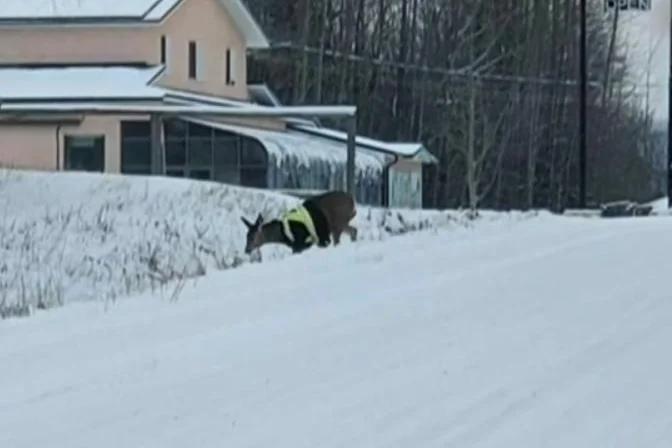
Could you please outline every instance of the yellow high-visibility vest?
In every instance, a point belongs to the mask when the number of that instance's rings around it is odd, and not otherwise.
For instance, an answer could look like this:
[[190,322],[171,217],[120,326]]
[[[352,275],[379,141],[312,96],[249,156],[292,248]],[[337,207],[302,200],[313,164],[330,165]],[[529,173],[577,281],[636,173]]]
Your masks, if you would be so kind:
[[306,243],[311,242],[315,245],[319,240],[313,220],[310,214],[306,208],[302,206],[293,209],[286,213],[282,220],[283,228],[285,234],[290,241],[294,242],[295,240],[290,227],[290,222],[295,222],[304,225],[307,230],[309,235],[306,239]]

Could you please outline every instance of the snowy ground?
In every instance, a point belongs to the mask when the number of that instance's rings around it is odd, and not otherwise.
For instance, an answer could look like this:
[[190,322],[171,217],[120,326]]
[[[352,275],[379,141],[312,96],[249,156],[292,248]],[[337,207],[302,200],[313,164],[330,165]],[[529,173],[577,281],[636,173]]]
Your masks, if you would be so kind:
[[482,221],[474,227],[420,233],[321,252],[209,274],[195,284],[189,283],[176,303],[153,295],[118,301],[108,308],[97,302],[81,303],[0,324],[0,446],[18,448],[187,447],[478,447],[672,447],[672,360],[669,355],[672,327],[669,273],[672,269],[670,217],[612,220],[566,218],[543,215],[530,220]]
[[670,215],[670,211],[668,207],[668,198],[664,197],[649,203],[653,208],[653,214],[660,215]]
[[[215,270],[222,270],[237,266],[249,260],[243,253],[246,230],[240,219],[243,215],[253,220],[260,211],[268,219],[276,218],[299,199],[263,191],[229,187],[225,185],[184,180],[69,173],[40,173],[0,170],[0,316],[20,314],[32,307],[48,308],[65,303],[94,300],[107,301],[157,288],[177,278],[191,278]],[[361,207],[355,221],[363,241],[380,240],[395,234],[425,228],[438,228],[470,225],[464,214],[409,211],[387,211]],[[265,260],[288,256],[289,250],[277,247],[263,250]],[[510,215],[507,219],[518,219],[521,215]]]

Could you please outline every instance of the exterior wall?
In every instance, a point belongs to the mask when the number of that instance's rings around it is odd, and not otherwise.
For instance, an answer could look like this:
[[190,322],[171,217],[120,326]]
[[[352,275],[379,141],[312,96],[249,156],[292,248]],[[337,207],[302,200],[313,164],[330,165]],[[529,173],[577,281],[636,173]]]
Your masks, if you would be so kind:
[[152,56],[159,51],[159,43],[152,41],[156,30],[146,27],[125,28],[113,27],[49,27],[45,26],[28,28],[8,27],[0,27],[0,62],[4,64],[14,64],[39,63],[52,64],[75,63],[123,63],[152,61]]
[[[161,35],[165,34],[168,38],[168,73],[162,77],[159,84],[168,87],[240,99],[248,100],[247,83],[246,50],[243,37],[237,30],[233,21],[222,6],[220,0],[187,0],[166,22],[161,28],[154,31],[153,38],[156,50],[153,54],[152,63],[160,63],[160,45]],[[200,62],[199,69],[204,70],[201,80],[188,80],[188,46],[191,39],[197,43]],[[232,48],[235,85],[227,87],[225,75],[225,57],[227,48]],[[206,58],[201,58],[200,54],[205,54]]]
[[389,173],[388,203],[390,208],[422,208],[422,163],[406,160],[400,160],[390,168]]
[[58,125],[35,125],[31,124],[19,125],[0,125],[0,166],[29,169],[54,171],[61,169],[65,166],[65,136],[103,136],[105,140],[105,172],[112,173],[120,173],[121,163],[120,123],[123,119],[136,120],[140,117],[89,116],[79,125],[62,125],[59,130]]
[[[7,167],[54,171],[65,167],[65,141],[67,136],[102,136],[105,140],[105,173],[121,173],[121,122],[127,120],[149,121],[149,116],[87,116],[80,125],[64,125],[59,128],[57,125],[0,125],[0,166]],[[344,188],[345,172],[345,164],[333,164],[327,161],[314,160],[308,165],[297,159],[278,161],[269,153],[266,171],[267,187],[271,189],[303,189],[326,190]],[[365,172],[357,170],[357,199],[360,203],[378,206],[382,204],[382,176],[380,172]],[[415,176],[420,165],[401,161],[389,174],[395,179],[391,182],[394,187],[392,198],[396,207],[411,207],[413,201],[408,199],[408,181],[399,183],[399,179],[403,181],[406,170]]]
[[[163,86],[239,99],[248,99],[246,57],[244,39],[219,0],[186,0],[161,24],[123,26],[44,26],[25,28],[12,26],[0,27],[0,64],[48,63],[57,64],[88,63],[135,63],[139,62],[155,65],[161,64],[161,36],[167,36],[167,49],[168,71],[158,83]],[[196,41],[199,48],[199,68],[203,70],[200,80],[188,80],[188,45],[191,40]],[[236,85],[227,87],[225,76],[225,53],[227,48],[233,49]]]
[[[146,63],[152,65],[161,64],[161,36],[167,37],[167,69],[157,83],[161,86],[203,94],[207,94],[248,101],[246,54],[244,39],[220,0],[184,0],[182,4],[160,24],[121,26],[114,25],[93,27],[84,25],[19,27],[13,26],[0,26],[0,64]],[[0,129],[0,163],[39,169],[56,169],[63,164],[63,153],[56,166],[55,126],[30,127],[22,126],[11,129],[3,125]],[[116,173],[120,171],[120,120],[108,117],[88,117],[80,127],[64,127],[60,133],[60,144],[63,149],[65,133],[105,136],[105,171]],[[284,130],[286,126],[283,120],[258,118],[243,119],[228,118],[229,123],[275,130]],[[189,41],[196,41],[198,49],[198,80],[189,79]],[[235,85],[226,85],[226,51],[228,47],[233,51],[233,77]]]
[[110,173],[120,173],[121,168],[120,117],[104,116],[89,116],[78,126],[66,126],[62,127],[59,133],[61,151],[60,151],[59,167],[65,167],[64,158],[65,136],[104,136],[105,140],[105,172]]
[[56,138],[56,125],[0,125],[0,166],[12,168],[43,170],[55,170],[57,166],[56,155],[57,151]]

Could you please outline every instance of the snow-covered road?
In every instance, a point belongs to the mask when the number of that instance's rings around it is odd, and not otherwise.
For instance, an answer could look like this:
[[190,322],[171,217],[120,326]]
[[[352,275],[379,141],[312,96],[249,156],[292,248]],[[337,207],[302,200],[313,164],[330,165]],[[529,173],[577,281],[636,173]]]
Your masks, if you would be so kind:
[[668,280],[672,269],[672,218],[607,221],[544,216],[529,220],[480,223],[475,228],[422,233],[381,242],[310,252],[298,257],[213,274],[187,286],[175,304],[158,295],[121,301],[106,311],[101,304],[75,304],[22,320],[0,321],[0,448],[204,447],[536,447],[672,447],[672,288]]

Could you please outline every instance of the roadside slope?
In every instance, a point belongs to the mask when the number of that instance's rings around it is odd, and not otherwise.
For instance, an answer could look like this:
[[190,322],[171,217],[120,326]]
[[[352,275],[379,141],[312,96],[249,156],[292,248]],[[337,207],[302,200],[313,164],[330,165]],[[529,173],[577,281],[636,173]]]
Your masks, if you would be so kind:
[[[0,170],[0,319],[9,306],[16,306],[19,315],[29,306],[44,308],[80,301],[111,301],[155,288],[180,278],[194,278],[215,270],[225,270],[250,261],[243,253],[246,230],[240,219],[242,215],[254,220],[259,213],[272,220],[300,200],[263,190],[241,188],[215,183],[178,179],[78,173],[46,173]],[[359,207],[356,223],[362,241],[380,240],[398,233],[421,229],[463,226],[468,224],[464,214],[457,212],[405,211]],[[290,254],[286,248],[274,247],[263,250],[265,260],[282,258]]]

